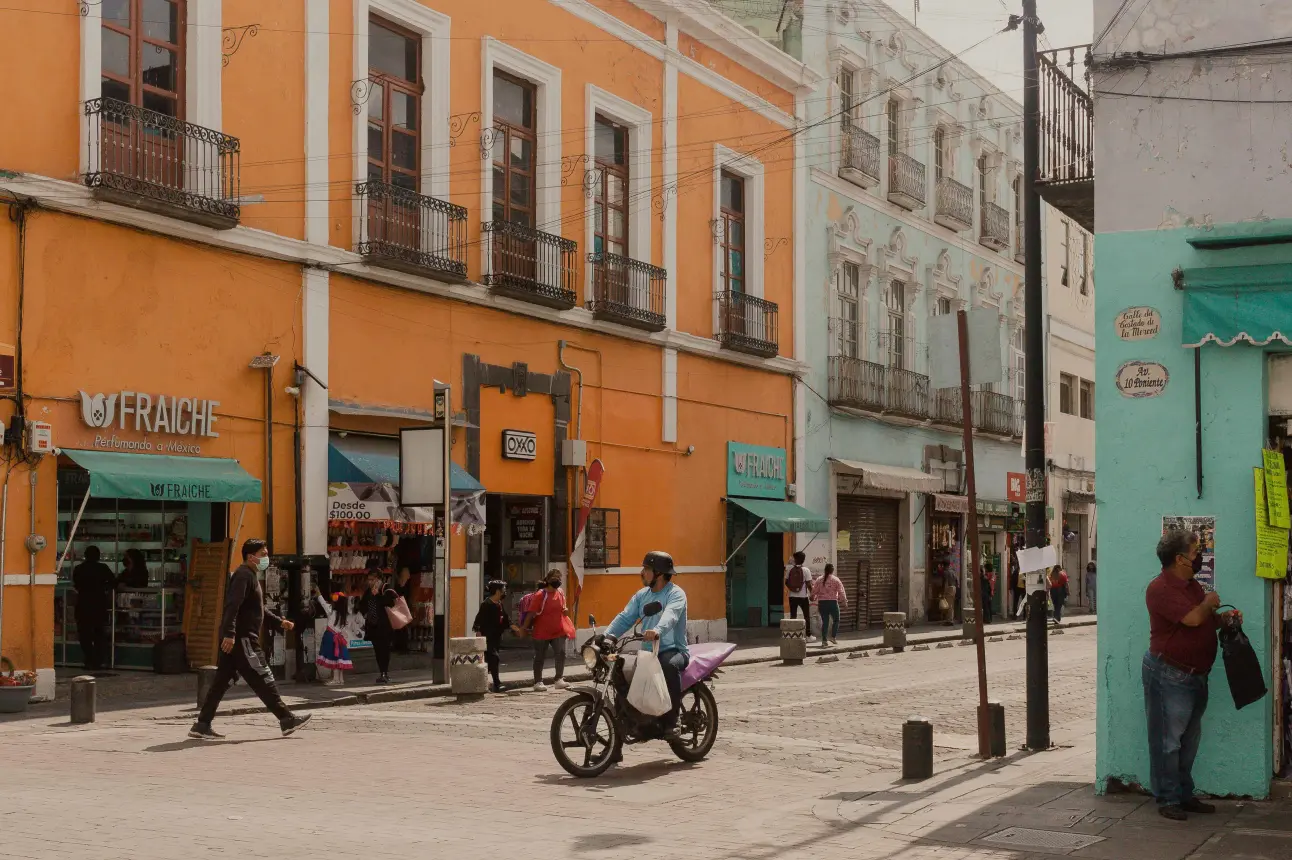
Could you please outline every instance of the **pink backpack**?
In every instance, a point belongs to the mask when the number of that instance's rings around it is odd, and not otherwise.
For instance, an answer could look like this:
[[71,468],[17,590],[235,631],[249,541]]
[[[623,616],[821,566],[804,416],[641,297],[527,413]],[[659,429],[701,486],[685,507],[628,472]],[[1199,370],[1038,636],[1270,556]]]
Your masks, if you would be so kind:
[[[532,615],[540,614],[546,601],[546,593],[544,589],[539,589],[523,596],[519,603],[520,615],[519,625],[523,628]],[[536,600],[541,597],[542,600],[536,608],[534,604]]]

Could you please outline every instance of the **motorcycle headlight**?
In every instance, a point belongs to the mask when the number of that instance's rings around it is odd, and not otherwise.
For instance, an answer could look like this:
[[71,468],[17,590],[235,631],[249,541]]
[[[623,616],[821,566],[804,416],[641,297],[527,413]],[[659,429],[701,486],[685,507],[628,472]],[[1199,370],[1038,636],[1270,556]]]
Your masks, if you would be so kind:
[[583,661],[588,669],[592,670],[596,668],[598,661],[598,655],[596,646],[590,642],[582,648],[581,653]]

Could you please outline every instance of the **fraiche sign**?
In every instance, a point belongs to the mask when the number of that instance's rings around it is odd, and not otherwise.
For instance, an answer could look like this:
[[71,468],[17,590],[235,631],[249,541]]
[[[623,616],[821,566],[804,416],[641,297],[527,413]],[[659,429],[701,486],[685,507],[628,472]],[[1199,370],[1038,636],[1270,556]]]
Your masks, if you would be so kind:
[[79,391],[82,421],[91,428],[108,430],[115,429],[129,431],[209,438],[218,438],[219,434],[214,428],[217,418],[215,411],[220,401],[178,396],[158,395],[123,390],[109,394],[91,394]]

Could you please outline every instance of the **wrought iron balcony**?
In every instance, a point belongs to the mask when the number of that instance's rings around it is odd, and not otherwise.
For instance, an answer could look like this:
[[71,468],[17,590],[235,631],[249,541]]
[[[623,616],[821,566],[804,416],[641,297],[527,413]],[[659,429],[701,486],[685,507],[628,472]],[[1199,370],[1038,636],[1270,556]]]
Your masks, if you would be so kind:
[[603,252],[588,254],[588,262],[592,268],[592,298],[585,303],[596,319],[601,319],[653,332],[663,330],[667,325],[666,308],[667,273],[663,269],[623,256]]
[[944,388],[936,390],[934,397],[934,409],[933,418],[937,423],[951,425],[959,427],[963,422],[963,411],[962,394],[960,388]]
[[927,376],[910,371],[889,367],[861,359],[842,356],[832,356],[829,360],[829,393],[831,405],[925,420],[929,416],[930,383]]
[[462,207],[400,187],[378,181],[370,181],[356,185],[356,190],[361,206],[360,238],[357,251],[374,264],[415,274],[464,280],[467,274],[465,258],[467,209]]
[[109,98],[87,100],[84,111],[88,124],[88,169],[82,180],[99,198],[220,229],[233,228],[239,221],[239,139],[168,115]]
[[927,192],[926,169],[924,164],[903,152],[889,155],[889,180],[888,197],[889,201],[905,209],[912,211],[923,208],[926,202]]
[[864,187],[872,187],[878,184],[881,178],[880,142],[878,138],[862,129],[854,127],[844,132],[842,140],[843,147],[840,173],[841,177]]
[[994,203],[984,202],[981,208],[981,228],[979,240],[983,246],[996,250],[1003,250],[1010,247],[1010,219],[1008,210]]
[[973,192],[971,188],[950,178],[944,176],[937,181],[936,192],[935,222],[952,230],[960,231],[971,228],[973,219]]
[[482,223],[482,232],[488,242],[488,267],[482,282],[500,295],[560,309],[572,309],[577,301],[575,289],[575,260],[577,245],[574,241],[510,221],[491,221]]
[[1015,430],[1015,400],[1007,395],[991,391],[972,391],[973,424],[975,428],[987,433],[1013,437]]
[[730,291],[718,291],[715,295],[717,318],[716,338],[723,347],[735,351],[763,357],[772,357],[778,355],[778,307],[776,303],[740,292]]
[[1026,410],[1024,401],[1015,399],[1014,402],[1014,419],[1013,436],[1020,439],[1024,437],[1025,433]]
[[[1093,101],[1089,94],[1090,44],[1038,53],[1040,142],[1039,192],[1048,203],[1075,220],[1089,232],[1094,232],[1094,138]],[[1084,69],[1077,73],[1079,60]]]

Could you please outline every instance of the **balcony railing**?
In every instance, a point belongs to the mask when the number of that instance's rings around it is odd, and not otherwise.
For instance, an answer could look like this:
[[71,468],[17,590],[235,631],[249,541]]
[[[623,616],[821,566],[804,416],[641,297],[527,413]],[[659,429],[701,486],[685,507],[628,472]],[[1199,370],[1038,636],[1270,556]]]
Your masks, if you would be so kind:
[[1016,412],[1013,398],[1007,395],[990,391],[972,391],[973,426],[982,432],[1012,437],[1014,433]]
[[923,208],[926,202],[926,166],[907,154],[899,153],[889,155],[889,181],[888,198],[890,202],[911,211]]
[[570,309],[576,305],[575,278],[577,244],[571,240],[510,221],[492,221],[482,223],[482,232],[489,244],[488,267],[482,282],[498,294],[559,309]]
[[960,388],[946,388],[936,390],[934,397],[934,409],[933,418],[937,423],[959,426],[963,424],[963,411],[962,394]]
[[83,109],[88,122],[88,169],[83,182],[103,199],[222,229],[234,227],[239,221],[239,139],[168,115],[109,98],[87,100]]
[[1025,434],[1026,409],[1024,401],[1015,399],[1014,402],[1014,419],[1013,434],[1014,438],[1022,438]]
[[971,188],[948,177],[944,176],[937,181],[936,192],[935,222],[956,231],[972,228],[973,208],[973,192]]
[[981,210],[981,222],[980,244],[994,250],[1003,250],[1010,247],[1010,221],[1009,212],[999,205],[988,202],[983,202]]
[[649,331],[662,331],[666,326],[666,300],[667,274],[665,270],[624,256],[603,252],[588,254],[588,262],[592,268],[592,298],[585,303],[594,317]]
[[467,275],[465,258],[467,209],[462,207],[400,187],[378,181],[369,181],[356,186],[361,212],[360,238],[357,251],[375,264],[419,275],[445,276],[462,281]]
[[833,355],[829,360],[830,403],[834,405],[919,419],[929,418],[930,385],[928,377],[922,374],[886,366],[856,358]]
[[723,348],[763,357],[772,357],[778,354],[778,307],[776,303],[736,291],[719,291],[714,295],[717,314],[716,338]]
[[865,187],[872,187],[878,184],[881,178],[880,142],[878,138],[862,129],[855,127],[844,132],[842,157],[840,173],[842,177]]
[[1041,195],[1047,202],[1078,222],[1087,231],[1094,232],[1094,137],[1093,102],[1090,93],[1090,45],[1083,45],[1038,53],[1039,103],[1039,139],[1040,159],[1037,185]]

